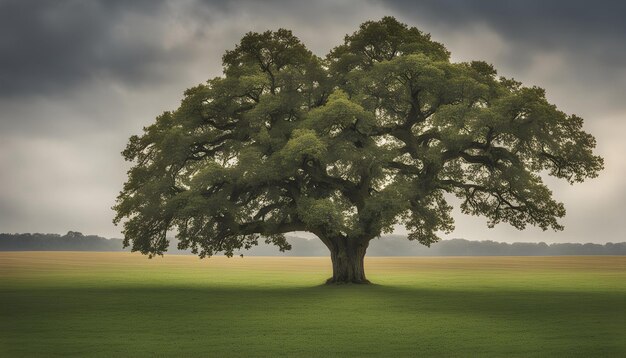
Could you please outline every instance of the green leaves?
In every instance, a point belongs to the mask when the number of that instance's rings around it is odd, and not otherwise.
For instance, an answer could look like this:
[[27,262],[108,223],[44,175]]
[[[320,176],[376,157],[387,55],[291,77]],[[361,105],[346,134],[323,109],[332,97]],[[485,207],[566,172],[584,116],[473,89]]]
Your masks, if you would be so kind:
[[282,164],[287,168],[299,167],[303,163],[310,165],[307,161],[320,160],[326,152],[326,146],[317,136],[313,130],[305,129],[295,129],[291,138],[279,153],[282,159]]
[[344,212],[346,208],[342,207],[341,203],[334,201],[330,198],[317,199],[311,198],[303,198],[298,205],[298,214],[306,225],[313,227],[323,227],[330,233],[339,236],[341,231],[345,232],[346,226]]
[[428,246],[439,239],[438,234],[453,230],[452,208],[446,201],[446,193],[458,196],[463,213],[487,217],[489,226],[504,222],[522,230],[528,223],[544,229],[563,229],[557,220],[565,214],[563,204],[556,202],[542,180],[542,175],[551,175],[573,183],[597,176],[603,165],[602,158],[594,155],[595,139],[582,129],[583,119],[564,114],[546,100],[543,88],[528,88],[511,79],[499,78],[493,66],[482,61],[451,63],[446,49],[427,35],[388,16],[379,21],[367,21],[323,60],[315,56],[288,30],[248,33],[235,48],[224,55],[224,75],[187,90],[178,110],[163,113],[139,136],[132,136],[122,155],[134,164],[115,206],[117,223],[124,221],[125,244],[142,253],[161,254],[167,247],[166,233],[174,230],[182,248],[191,248],[202,257],[221,252],[227,254],[257,244],[260,234],[283,250],[290,247],[282,234],[295,230],[315,232],[330,248],[341,240],[362,244],[402,223],[411,231],[409,238]]
[[305,125],[313,129],[321,135],[326,136],[331,138],[335,137],[340,133],[352,128],[359,134],[365,135],[369,134],[374,124],[375,116],[356,103],[352,102],[348,97],[346,93],[340,90],[335,90],[329,97],[325,105],[315,108],[309,112]]

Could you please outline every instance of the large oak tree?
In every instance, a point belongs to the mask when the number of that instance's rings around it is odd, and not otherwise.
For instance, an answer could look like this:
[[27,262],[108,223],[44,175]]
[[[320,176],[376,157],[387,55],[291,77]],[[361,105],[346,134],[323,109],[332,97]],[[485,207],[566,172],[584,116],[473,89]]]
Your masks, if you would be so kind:
[[407,237],[428,246],[438,240],[438,233],[454,229],[449,198],[456,195],[463,213],[487,217],[489,227],[504,221],[522,230],[527,224],[559,230],[565,210],[542,181],[542,175],[550,175],[574,183],[597,175],[604,162],[592,153],[596,140],[582,130],[582,118],[564,113],[546,100],[544,90],[498,76],[495,69],[485,62],[453,63],[446,48],[418,30],[387,16],[378,22],[367,22],[323,59],[313,55],[289,30],[246,34],[238,45],[223,56],[224,75],[186,91],[179,109],[161,114],[140,136],[132,136],[122,155],[134,164],[115,206],[117,223],[124,221],[125,244],[145,254],[160,255],[168,248],[167,232],[174,229],[181,249],[189,249],[203,258],[223,251],[226,255],[257,244],[260,237],[284,250],[290,247],[283,234],[296,230],[314,233],[329,248],[334,272],[328,283],[366,282],[363,261],[369,241],[403,223],[411,233]]

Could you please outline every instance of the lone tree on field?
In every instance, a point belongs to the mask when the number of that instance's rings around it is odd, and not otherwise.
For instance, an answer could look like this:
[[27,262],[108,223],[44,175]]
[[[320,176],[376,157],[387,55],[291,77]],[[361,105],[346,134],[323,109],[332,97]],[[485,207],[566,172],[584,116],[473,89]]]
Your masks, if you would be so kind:
[[323,59],[313,55],[288,29],[246,34],[235,48],[223,56],[224,75],[186,91],[179,109],[161,114],[140,136],[132,136],[122,155],[134,164],[115,206],[117,224],[124,219],[124,244],[145,254],[160,255],[168,248],[167,231],[175,229],[180,249],[189,249],[203,258],[221,251],[230,256],[237,250],[256,245],[260,236],[284,250],[291,248],[283,234],[294,231],[313,232],[329,248],[334,272],[328,283],[366,283],[363,261],[369,242],[400,222],[411,232],[408,237],[427,246],[439,240],[437,232],[449,232],[454,228],[445,192],[459,197],[463,213],[487,217],[489,227],[504,221],[522,230],[528,223],[546,229],[562,230],[557,219],[565,215],[563,204],[556,202],[538,174],[547,174],[575,183],[597,175],[603,165],[602,158],[594,155],[595,139],[582,130],[583,119],[574,115],[568,116],[546,101],[544,89],[524,86],[514,80],[496,76],[495,68],[484,62],[452,63],[445,47],[425,34],[388,16],[379,21],[365,23]]

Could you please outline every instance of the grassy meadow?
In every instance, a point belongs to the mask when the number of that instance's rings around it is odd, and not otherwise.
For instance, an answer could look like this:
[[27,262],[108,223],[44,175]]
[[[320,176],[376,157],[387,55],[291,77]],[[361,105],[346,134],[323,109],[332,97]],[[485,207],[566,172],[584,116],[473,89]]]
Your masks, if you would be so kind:
[[626,357],[626,257],[526,257],[366,258],[366,272],[375,285],[324,286],[320,284],[331,274],[329,258],[309,258],[217,257],[201,260],[193,256],[167,256],[150,260],[138,254],[123,253],[29,252],[2,252],[0,256],[0,357],[133,356],[226,357],[230,356],[307,357],[428,356],[469,356]]

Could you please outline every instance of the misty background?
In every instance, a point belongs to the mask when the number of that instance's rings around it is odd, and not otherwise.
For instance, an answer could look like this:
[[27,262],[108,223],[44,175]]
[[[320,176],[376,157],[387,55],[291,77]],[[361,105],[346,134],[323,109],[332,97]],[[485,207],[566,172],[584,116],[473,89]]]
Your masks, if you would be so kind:
[[[69,229],[111,237],[121,237],[120,228],[112,225],[112,205],[125,180],[129,166],[120,155],[130,135],[137,134],[161,112],[177,108],[184,90],[221,74],[221,57],[227,49],[232,49],[246,32],[290,28],[315,55],[323,56],[363,22],[390,15],[429,34],[451,51],[453,61],[484,60],[493,64],[502,75],[545,88],[549,100],[565,112],[585,118],[585,129],[598,140],[597,153],[605,158],[605,169],[598,178],[573,186],[555,179],[546,180],[556,199],[565,203],[567,215],[562,221],[566,228],[563,232],[542,231],[533,227],[521,232],[504,224],[488,230],[484,218],[468,217],[455,208],[456,230],[445,237],[507,242],[598,243],[626,241],[626,162],[622,157],[626,151],[626,98],[626,23],[623,19],[626,3],[614,1],[467,1],[443,0],[421,1],[229,1],[194,0],[182,1],[50,1],[0,0],[0,232],[14,233],[35,232],[65,233]],[[399,226],[395,234],[402,235],[407,232]],[[375,240],[369,252],[375,254]]]

